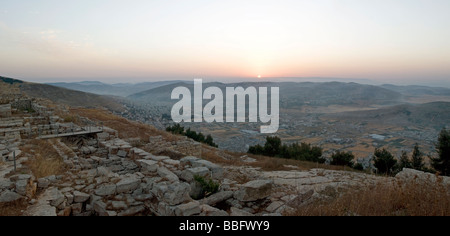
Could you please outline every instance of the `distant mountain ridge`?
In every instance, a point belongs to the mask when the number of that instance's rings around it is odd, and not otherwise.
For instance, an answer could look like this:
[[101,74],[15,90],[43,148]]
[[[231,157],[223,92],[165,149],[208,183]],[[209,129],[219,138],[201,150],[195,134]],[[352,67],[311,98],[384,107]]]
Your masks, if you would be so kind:
[[4,77],[0,76],[0,82],[6,83],[9,84],[19,84],[24,83],[23,81],[19,80],[6,77]]
[[450,96],[450,90],[449,88],[437,87],[419,86],[417,85],[401,86],[389,84],[385,84],[380,86],[381,87],[407,95],[425,95],[446,96]]
[[96,81],[84,81],[80,82],[75,82],[67,83],[63,82],[55,83],[46,83],[49,85],[75,90],[79,91],[92,93],[102,95],[108,95],[119,96],[124,97],[147,90],[170,84],[179,82],[181,81],[166,81],[150,82],[146,82],[134,84],[129,83],[107,84],[102,82]]
[[124,110],[123,105],[119,102],[117,98],[90,93],[82,92],[54,86],[46,84],[33,83],[5,77],[0,77],[0,83],[7,84],[11,84],[16,86],[20,93],[24,94],[31,98],[36,98],[47,99],[57,103],[65,104],[70,106],[89,107],[97,107],[106,108],[110,110],[119,112]]
[[[212,86],[220,87],[225,96],[225,87],[236,87],[240,86],[246,88],[250,86],[259,87],[280,87],[280,106],[286,108],[296,108],[305,105],[323,106],[332,105],[361,105],[361,106],[378,104],[385,105],[396,104],[402,98],[402,94],[385,88],[371,85],[363,85],[355,83],[329,82],[324,83],[308,82],[248,82],[227,84],[215,82],[213,83],[203,83],[203,89]],[[179,86],[184,86],[193,91],[193,84],[179,83],[171,84],[148,90],[128,96],[127,98],[139,102],[149,102],[167,104],[174,103],[170,98],[172,90]]]

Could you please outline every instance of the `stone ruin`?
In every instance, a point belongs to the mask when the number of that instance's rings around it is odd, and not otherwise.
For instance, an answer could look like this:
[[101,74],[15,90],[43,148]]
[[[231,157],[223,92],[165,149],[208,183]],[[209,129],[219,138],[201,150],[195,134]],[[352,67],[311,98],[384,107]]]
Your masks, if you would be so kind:
[[180,216],[203,215],[208,216],[251,215],[251,213],[229,206],[226,210],[215,207],[224,202],[239,202],[243,205],[255,203],[262,204],[271,193],[272,181],[268,180],[261,180],[248,183],[237,191],[233,191],[229,186],[223,185],[219,192],[206,198],[197,200],[193,199],[201,189],[193,176],[201,176],[221,182],[224,176],[224,169],[220,166],[205,160],[190,155],[177,161],[166,156],[156,156],[141,149],[132,147],[128,142],[118,138],[117,131],[105,127],[104,132],[90,138],[82,147],[69,147],[63,142],[57,142],[55,148],[61,150],[74,150],[70,157],[63,154],[64,162],[70,167],[70,171],[65,175],[59,176],[51,176],[31,181],[36,184],[37,189],[43,193],[26,211],[25,215],[61,215],[88,216],[92,215],[107,216],[151,215],[162,216]]
[[[197,153],[199,147],[197,143],[188,139],[167,143],[162,137],[156,136],[149,139],[150,143],[144,148],[133,147],[127,140],[120,139],[118,131],[104,126],[101,133],[53,139],[50,143],[60,155],[68,169],[63,175],[55,175],[37,179],[33,175],[23,174],[15,174],[9,177],[5,177],[11,170],[11,164],[0,166],[0,204],[23,200],[30,204],[23,214],[33,216],[129,216],[140,215],[173,216],[275,216],[295,213],[295,208],[312,202],[333,199],[346,190],[374,186],[381,181],[386,181],[385,177],[342,171],[315,169],[307,171],[265,171],[247,166],[222,166],[200,158],[194,155],[185,155],[181,158],[154,155],[148,146],[156,146],[151,150],[161,150],[165,148],[175,151]],[[194,176],[210,179],[220,184],[219,191],[204,198],[198,198],[204,191]],[[415,176],[424,176],[422,172],[404,170],[395,178],[400,179],[420,179]],[[19,168],[27,159],[27,155],[22,155],[17,162]],[[444,182],[450,186],[450,178],[444,178]],[[18,128],[23,122],[17,122]],[[175,148],[181,146],[181,151]]]
[[12,113],[12,111],[11,104],[3,104],[5,105],[0,105],[0,118],[7,118],[11,117]]
[[[41,137],[47,135],[55,135],[78,132],[88,129],[90,127],[81,127],[71,122],[66,122],[58,116],[54,115],[54,111],[31,100],[27,99],[16,99],[7,104],[0,105],[0,161],[4,162],[12,159],[14,151],[18,152],[18,146],[23,138],[29,139]],[[92,125],[98,126],[98,124],[89,124]]]

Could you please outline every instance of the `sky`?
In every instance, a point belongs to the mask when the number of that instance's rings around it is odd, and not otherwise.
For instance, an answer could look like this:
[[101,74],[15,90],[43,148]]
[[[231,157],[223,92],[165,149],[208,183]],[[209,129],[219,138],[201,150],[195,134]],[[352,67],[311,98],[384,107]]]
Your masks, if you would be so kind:
[[153,80],[202,78],[224,80],[235,78],[268,78],[277,79],[299,77],[324,77],[365,79],[382,83],[415,84],[450,83],[450,1],[446,0],[282,0],[226,0],[221,1],[211,0],[79,0],[75,1],[57,0],[0,0],[0,75],[30,81],[42,82],[94,80],[113,83],[149,81]]

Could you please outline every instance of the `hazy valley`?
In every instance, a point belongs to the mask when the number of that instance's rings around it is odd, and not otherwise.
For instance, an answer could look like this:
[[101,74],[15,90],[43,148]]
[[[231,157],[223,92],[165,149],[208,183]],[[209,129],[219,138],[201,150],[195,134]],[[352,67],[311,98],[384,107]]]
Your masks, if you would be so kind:
[[[450,89],[424,86],[401,86],[387,85],[377,86],[352,83],[329,82],[321,83],[303,82],[299,83],[287,82],[283,83],[257,82],[235,84],[209,83],[203,87],[216,86],[224,90],[225,86],[235,87],[240,86],[245,87],[275,86],[280,87],[280,128],[276,135],[288,142],[306,142],[323,147],[327,156],[337,150],[346,150],[351,151],[366,165],[375,148],[385,147],[398,155],[404,150],[411,151],[413,146],[416,142],[422,146],[425,153],[433,155],[435,138],[441,129],[447,127],[450,122]],[[118,113],[127,118],[150,124],[162,129],[171,124],[170,115],[170,109],[177,100],[170,100],[171,91],[177,86],[185,86],[193,91],[192,81],[185,82],[175,81],[173,83],[155,88],[130,95],[120,100],[126,106],[126,111]],[[245,152],[249,146],[264,143],[265,135],[259,134],[259,123],[187,123],[183,125],[213,136],[221,149]]]
[[[363,85],[352,83],[248,83],[227,85],[219,83],[207,84],[223,88],[227,86],[279,86],[281,92],[280,129],[276,134],[286,143],[305,142],[324,148],[323,157],[328,158],[337,150],[351,151],[366,170],[357,171],[348,167],[298,160],[276,158],[246,153],[249,146],[264,143],[266,135],[259,134],[259,123],[241,123],[181,124],[206,134],[211,134],[219,149],[164,131],[165,127],[173,124],[168,116],[173,101],[168,98],[173,88],[180,85],[191,87],[192,83],[174,82],[124,97],[113,94],[107,96],[1,77],[1,123],[0,198],[0,215],[117,216],[149,215],[210,216],[348,215],[448,215],[448,188],[450,179],[410,169],[400,170],[395,176],[373,175],[372,156],[376,147],[385,147],[398,157],[400,150],[411,151],[416,141],[425,154],[435,155],[435,145],[439,131],[450,124],[450,106],[448,89],[421,87],[414,87],[417,91],[400,87]],[[422,199],[413,205],[410,199]]]

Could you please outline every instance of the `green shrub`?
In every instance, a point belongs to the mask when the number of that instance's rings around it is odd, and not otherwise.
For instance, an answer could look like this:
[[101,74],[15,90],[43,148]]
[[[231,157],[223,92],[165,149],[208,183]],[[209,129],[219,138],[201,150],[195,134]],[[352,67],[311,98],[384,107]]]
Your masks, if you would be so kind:
[[383,174],[392,175],[395,173],[397,165],[397,161],[391,153],[385,149],[378,149],[378,147],[375,151],[374,156],[374,165],[377,169],[379,174]]
[[210,178],[206,178],[202,176],[196,175],[195,174],[194,179],[195,181],[199,183],[202,189],[202,196],[198,196],[199,200],[201,198],[207,197],[219,191],[220,184],[214,181]]
[[438,145],[437,143],[436,149],[438,154],[438,158],[433,158],[431,159],[433,168],[441,174],[441,175],[450,176],[450,131],[443,129],[440,133],[438,140]]
[[218,146],[214,141],[211,135],[204,136],[204,134],[200,132],[198,133],[194,131],[192,131],[189,127],[185,132],[185,128],[179,124],[175,124],[174,126],[167,126],[166,131],[176,135],[182,135],[194,140],[195,141],[207,144],[207,145],[218,148]]
[[332,160],[330,164],[332,165],[336,165],[353,167],[354,163],[353,164],[353,159],[356,157],[350,152],[344,152],[338,151],[331,156]]
[[413,153],[412,156],[412,168],[418,170],[422,170],[424,169],[423,154],[420,150],[418,143],[416,143],[414,147]]
[[303,143],[294,143],[289,145],[287,144],[282,144],[280,137],[272,136],[266,137],[266,142],[264,146],[259,145],[251,146],[249,148],[248,153],[257,155],[261,155],[273,157],[278,157],[282,158],[323,163],[326,161],[322,156],[322,148],[315,146],[311,146],[311,144]]
[[356,170],[358,170],[363,171],[364,169],[363,165],[361,163],[357,163],[352,167]]

